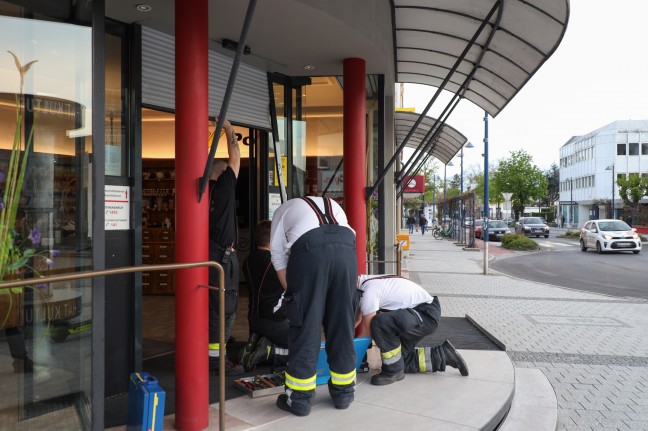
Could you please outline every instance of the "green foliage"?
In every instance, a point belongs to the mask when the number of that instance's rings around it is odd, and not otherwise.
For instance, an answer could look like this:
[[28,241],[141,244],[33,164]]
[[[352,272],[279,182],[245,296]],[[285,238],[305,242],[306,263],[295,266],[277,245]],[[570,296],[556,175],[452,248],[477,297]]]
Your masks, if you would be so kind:
[[13,143],[7,172],[1,174],[4,181],[4,190],[1,197],[0,216],[0,281],[8,273],[16,270],[25,265],[33,253],[26,257],[14,244],[16,233],[14,229],[29,156],[33,142],[33,126],[27,133],[26,141],[23,141],[23,129],[24,115],[21,109],[24,105],[23,91],[25,75],[37,60],[32,61],[23,66],[14,53],[8,51],[13,57],[21,79],[20,93],[16,98],[16,126],[13,138]]
[[632,224],[635,224],[640,208],[639,202],[643,196],[648,195],[648,178],[640,176],[641,175],[635,173],[628,176],[619,176],[616,183],[619,187],[619,195],[623,201],[625,206],[630,209],[632,216]]
[[580,237],[580,231],[575,231],[567,230],[564,234],[559,236],[559,237],[571,239],[579,239]]
[[550,206],[554,204],[559,198],[560,186],[559,171],[559,167],[554,162],[550,168],[544,174],[547,181],[547,196],[543,201],[546,206]]
[[499,192],[508,192],[512,193],[511,200],[516,219],[524,213],[524,209],[528,203],[535,201],[547,195],[547,180],[543,173],[537,166],[532,163],[532,156],[523,150],[511,152],[511,158],[500,161],[499,167],[497,171],[493,173],[491,184]]
[[539,249],[538,243],[532,239],[525,236],[521,234],[507,234],[502,237],[501,243],[503,248],[514,250],[535,250]]

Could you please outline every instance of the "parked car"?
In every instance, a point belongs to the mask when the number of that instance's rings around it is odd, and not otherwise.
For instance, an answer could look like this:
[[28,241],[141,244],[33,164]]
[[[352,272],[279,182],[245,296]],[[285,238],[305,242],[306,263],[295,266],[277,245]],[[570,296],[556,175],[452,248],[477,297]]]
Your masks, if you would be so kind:
[[483,219],[476,219],[474,223],[474,234],[475,238],[481,238],[481,234],[482,228],[484,221]]
[[598,253],[610,251],[631,251],[636,254],[640,253],[642,245],[640,238],[635,229],[630,227],[628,224],[620,220],[610,219],[601,219],[587,221],[581,230],[580,237],[580,246],[582,251],[587,251],[588,248],[595,248]]
[[[500,220],[488,220],[488,228],[489,240],[500,240],[506,234],[512,233],[508,226],[504,221]],[[479,220],[481,221],[480,225],[475,227],[475,238],[483,239],[484,233],[484,225],[483,220]]]
[[549,235],[549,229],[548,225],[544,222],[542,218],[538,217],[521,217],[515,225],[515,233],[519,233],[528,236],[534,236],[538,237],[543,236],[548,239]]
[[466,216],[464,222],[464,226],[467,227],[467,228],[472,226],[473,222],[473,218],[469,216]]

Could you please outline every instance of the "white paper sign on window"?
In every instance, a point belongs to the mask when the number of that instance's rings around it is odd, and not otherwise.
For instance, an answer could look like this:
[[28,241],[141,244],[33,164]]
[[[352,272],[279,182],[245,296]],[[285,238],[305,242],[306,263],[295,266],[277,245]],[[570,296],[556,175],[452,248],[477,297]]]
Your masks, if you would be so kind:
[[105,230],[126,230],[130,229],[130,199],[129,194],[130,187],[126,186],[105,185]]

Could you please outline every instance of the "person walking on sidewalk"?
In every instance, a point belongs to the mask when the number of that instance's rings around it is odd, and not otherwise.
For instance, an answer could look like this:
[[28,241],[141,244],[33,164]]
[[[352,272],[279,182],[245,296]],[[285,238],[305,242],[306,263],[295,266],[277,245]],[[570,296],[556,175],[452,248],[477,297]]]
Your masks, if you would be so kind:
[[271,261],[270,244],[271,220],[263,220],[257,225],[253,236],[256,246],[243,263],[243,272],[248,284],[249,296],[248,312],[249,334],[248,342],[243,351],[241,362],[246,371],[254,370],[257,365],[263,363],[270,363],[274,365],[283,365],[287,364],[289,329],[284,298],[285,292],[281,284]]
[[424,215],[425,214],[421,213],[419,219],[419,223],[421,230],[422,234],[424,236],[428,221]]
[[409,229],[409,233],[411,236],[414,232],[415,224],[416,224],[416,220],[412,212],[411,214],[411,211],[407,220],[407,224]]
[[354,324],[357,301],[356,289],[357,277],[357,266],[355,233],[348,223],[346,215],[340,206],[330,199],[321,197],[303,197],[287,201],[275,211],[272,222],[271,241],[271,258],[280,281],[286,290],[287,311],[290,328],[289,339],[289,360],[285,375],[286,392],[278,397],[277,406],[298,416],[305,416],[310,413],[311,401],[316,389],[316,366],[320,348],[322,324],[326,337],[326,350],[331,377],[328,382],[329,392],[337,409],[347,409],[353,400],[356,375],[356,355],[354,345]]
[[394,275],[361,275],[358,279],[358,286],[361,296],[355,325],[360,327],[358,337],[371,336],[381,353],[382,365],[380,373],[372,376],[371,383],[375,385],[387,385],[404,379],[406,373],[421,373],[443,371],[449,366],[458,369],[462,376],[468,376],[469,372],[465,361],[448,340],[440,345],[425,347],[416,347],[418,342],[425,337],[435,332],[438,326],[441,315],[441,309],[438,297],[432,297],[419,285],[405,278]]

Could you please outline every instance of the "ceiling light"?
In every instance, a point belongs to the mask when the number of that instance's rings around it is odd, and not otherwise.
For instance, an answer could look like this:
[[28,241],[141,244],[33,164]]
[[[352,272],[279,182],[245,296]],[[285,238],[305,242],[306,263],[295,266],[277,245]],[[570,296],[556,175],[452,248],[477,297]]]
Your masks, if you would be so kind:
[[142,12],[149,12],[152,10],[152,6],[151,6],[147,4],[137,4],[136,7],[137,11]]
[[303,68],[305,70],[314,70],[316,67],[313,65],[304,65]]

